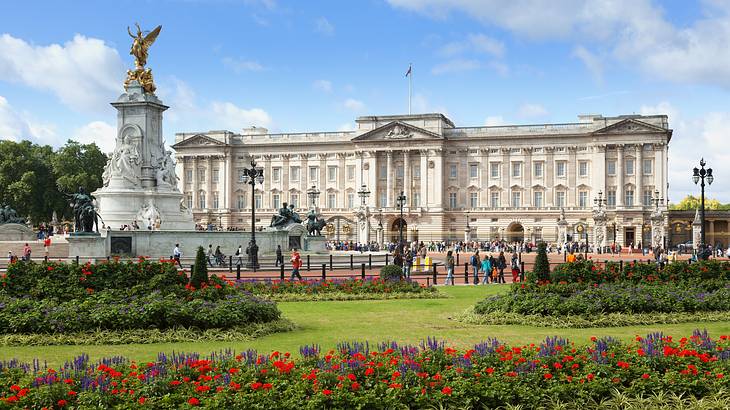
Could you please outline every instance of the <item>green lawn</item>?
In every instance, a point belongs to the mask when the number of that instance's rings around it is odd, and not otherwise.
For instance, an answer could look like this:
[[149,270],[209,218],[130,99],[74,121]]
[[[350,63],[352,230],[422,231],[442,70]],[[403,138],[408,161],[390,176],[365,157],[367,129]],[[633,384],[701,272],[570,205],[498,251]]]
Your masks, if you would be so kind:
[[297,352],[300,345],[316,343],[325,348],[333,347],[336,342],[344,340],[367,340],[373,342],[388,340],[415,343],[429,336],[445,339],[455,346],[466,346],[492,336],[508,342],[525,343],[538,342],[548,336],[557,335],[570,338],[582,343],[591,336],[610,335],[624,339],[654,331],[658,331],[677,336],[689,336],[694,328],[708,329],[712,335],[730,334],[730,318],[724,322],[698,322],[675,325],[656,325],[614,328],[570,329],[559,329],[525,326],[486,326],[464,325],[449,318],[473,305],[477,301],[488,295],[507,291],[507,286],[491,285],[487,286],[470,286],[440,287],[450,298],[442,299],[324,302],[288,302],[279,304],[284,316],[295,322],[299,327],[296,331],[271,335],[252,341],[236,343],[226,342],[199,342],[139,345],[52,346],[0,347],[0,359],[18,358],[24,361],[39,358],[54,366],[84,351],[94,360],[104,356],[121,355],[139,360],[155,359],[157,352],[184,351],[197,351],[203,353],[221,349],[231,348],[238,351],[250,348],[268,352],[273,350]]

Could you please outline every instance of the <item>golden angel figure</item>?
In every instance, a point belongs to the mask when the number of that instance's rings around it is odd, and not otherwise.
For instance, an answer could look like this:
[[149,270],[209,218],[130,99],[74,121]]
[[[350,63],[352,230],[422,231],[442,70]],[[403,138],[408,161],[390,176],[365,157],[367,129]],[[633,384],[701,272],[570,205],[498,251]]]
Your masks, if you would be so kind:
[[135,58],[136,69],[142,69],[146,65],[148,54],[148,49],[154,42],[158,36],[161,30],[161,24],[144,36],[139,24],[135,23],[137,30],[137,34],[133,35],[128,26],[128,33],[134,40],[130,52]]

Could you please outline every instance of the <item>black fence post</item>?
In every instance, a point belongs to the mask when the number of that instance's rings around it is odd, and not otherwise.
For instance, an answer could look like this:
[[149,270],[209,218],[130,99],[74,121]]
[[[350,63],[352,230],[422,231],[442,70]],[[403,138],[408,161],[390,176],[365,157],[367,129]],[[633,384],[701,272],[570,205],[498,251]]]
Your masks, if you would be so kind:
[[469,266],[468,262],[465,262],[464,267],[464,278],[465,284],[469,284]]
[[364,282],[365,278],[365,268],[366,264],[364,263],[362,263],[361,266],[361,278]]
[[[48,260],[48,256],[46,256],[48,255],[44,256],[44,262],[46,262],[47,264]],[[108,258],[110,257],[107,257],[107,261],[109,260]]]
[[523,260],[521,263],[520,261],[520,282],[524,282],[525,272],[525,264]]
[[564,262],[567,262],[567,250],[566,248],[563,252]]
[[236,279],[239,280],[241,279],[241,265],[239,264],[237,264],[236,275]]
[[432,266],[432,277],[433,285],[436,285],[437,283],[437,265],[435,262]]
[[372,255],[370,252],[368,255],[368,261],[369,269],[372,269]]
[[310,268],[310,255],[307,255],[307,271],[308,271],[312,270]]
[[457,266],[460,265],[460,255],[457,251],[456,256],[456,264]]
[[280,278],[283,282],[285,279],[285,268],[283,262],[280,266]]
[[323,263],[322,266],[322,280],[326,280],[326,263]]
[[350,269],[353,270],[354,268],[354,258],[353,254],[350,254]]
[[619,271],[622,272],[623,272],[623,260],[620,260],[619,263]]
[[229,255],[229,272],[232,272],[232,255]]
[[387,252],[385,255],[385,265],[388,265],[389,263],[389,255]]
[[194,269],[194,264],[191,264],[190,267],[190,274],[192,277]]
[[[106,258],[107,262],[110,262],[110,256],[107,256]],[[46,255],[46,258],[45,256],[47,262],[48,258]],[[172,260],[173,258],[171,257],[168,259]]]
[[333,269],[333,255],[331,254],[329,255],[329,259],[330,271],[334,270]]

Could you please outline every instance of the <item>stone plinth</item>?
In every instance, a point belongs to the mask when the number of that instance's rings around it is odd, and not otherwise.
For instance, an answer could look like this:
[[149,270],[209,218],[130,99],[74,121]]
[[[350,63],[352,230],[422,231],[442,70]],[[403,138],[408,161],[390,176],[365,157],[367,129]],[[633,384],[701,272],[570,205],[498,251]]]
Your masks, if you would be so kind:
[[34,232],[30,228],[25,225],[12,223],[0,225],[0,241],[32,241],[36,239]]
[[69,245],[69,257],[73,258],[77,256],[81,258],[104,259],[107,255],[107,238],[103,237],[97,233],[72,233],[66,238]]
[[97,202],[97,210],[101,216],[103,222],[112,229],[120,229],[122,225],[131,225],[136,220],[141,228],[147,228],[148,221],[151,221],[154,227],[159,217],[159,230],[192,230],[194,226],[191,213],[185,209],[181,209],[181,202],[183,198],[183,194],[179,192],[150,189],[137,190],[121,188],[106,188],[94,192]]
[[321,254],[327,254],[328,252],[326,245],[326,238],[323,236],[305,236],[303,239],[303,249],[304,253]]

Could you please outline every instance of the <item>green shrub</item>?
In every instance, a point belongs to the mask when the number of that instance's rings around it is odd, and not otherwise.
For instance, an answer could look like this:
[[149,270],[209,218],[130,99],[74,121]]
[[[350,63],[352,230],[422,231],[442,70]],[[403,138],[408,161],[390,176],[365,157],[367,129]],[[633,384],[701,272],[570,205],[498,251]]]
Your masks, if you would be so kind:
[[535,263],[532,275],[528,275],[528,281],[533,282],[541,282],[549,280],[550,276],[550,266],[547,255],[547,244],[544,242],[539,242],[537,252]]
[[397,265],[387,265],[382,267],[380,271],[380,278],[384,280],[396,281],[400,281],[403,277],[403,272],[401,267]]
[[203,283],[208,283],[207,257],[203,248],[199,246],[197,250],[196,257],[194,267],[190,277],[190,285],[197,289],[199,289]]

